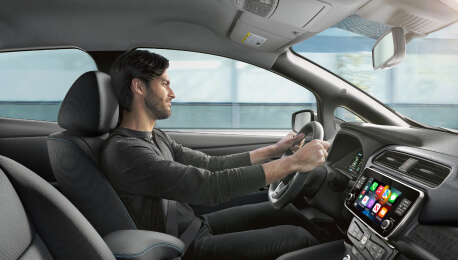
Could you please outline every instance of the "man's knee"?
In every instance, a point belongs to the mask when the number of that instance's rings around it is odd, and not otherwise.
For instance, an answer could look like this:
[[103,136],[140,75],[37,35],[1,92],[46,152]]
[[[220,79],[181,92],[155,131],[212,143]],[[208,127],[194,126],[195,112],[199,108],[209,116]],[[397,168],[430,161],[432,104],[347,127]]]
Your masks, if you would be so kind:
[[303,248],[314,245],[319,244],[318,240],[306,230],[302,227],[296,226],[286,225],[288,226],[281,226],[282,230],[286,235],[288,240],[293,244],[292,246],[296,248]]

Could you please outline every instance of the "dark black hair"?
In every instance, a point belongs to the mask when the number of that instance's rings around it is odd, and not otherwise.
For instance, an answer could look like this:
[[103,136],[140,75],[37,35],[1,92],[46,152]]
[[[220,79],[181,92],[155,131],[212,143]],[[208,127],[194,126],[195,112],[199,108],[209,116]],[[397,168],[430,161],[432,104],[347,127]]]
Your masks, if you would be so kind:
[[112,86],[115,94],[119,102],[121,109],[125,109],[126,111],[130,111],[133,97],[130,87],[133,79],[138,78],[148,86],[150,81],[155,79],[163,74],[165,70],[169,67],[169,61],[163,56],[143,50],[131,50],[120,55],[112,64],[110,72],[112,81]]

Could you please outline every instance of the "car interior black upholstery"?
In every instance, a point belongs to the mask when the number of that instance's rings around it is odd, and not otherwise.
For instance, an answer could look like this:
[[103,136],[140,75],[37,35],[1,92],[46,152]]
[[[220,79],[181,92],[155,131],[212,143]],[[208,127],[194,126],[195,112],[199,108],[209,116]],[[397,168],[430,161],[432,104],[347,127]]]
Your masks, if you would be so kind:
[[56,189],[36,174],[18,163],[8,158],[0,156],[0,206],[0,233],[2,234],[0,242],[0,259],[6,260],[15,259],[115,259],[111,251],[98,233],[77,209]]
[[67,131],[51,134],[48,138],[48,151],[52,168],[61,192],[78,208],[94,227],[100,235],[106,238],[110,248],[114,251],[117,258],[151,259],[152,254],[154,259],[170,259],[180,256],[184,250],[184,245],[179,239],[166,234],[155,232],[138,230],[135,224],[118,196],[98,167],[99,150],[103,142],[108,137],[108,131],[116,126],[118,119],[118,104],[111,87],[110,76],[102,72],[91,71],[85,73],[78,78],[67,93],[59,112],[58,121],[59,125]]

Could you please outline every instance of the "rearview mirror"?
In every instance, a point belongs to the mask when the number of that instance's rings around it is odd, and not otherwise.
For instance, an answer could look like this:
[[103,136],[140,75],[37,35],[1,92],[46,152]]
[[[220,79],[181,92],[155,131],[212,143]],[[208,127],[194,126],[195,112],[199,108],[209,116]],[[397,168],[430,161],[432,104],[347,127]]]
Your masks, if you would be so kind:
[[300,110],[302,111],[298,111],[292,114],[292,130],[297,133],[300,129],[308,123],[315,120],[314,116],[315,118],[314,111],[312,110]]
[[387,69],[395,66],[401,63],[405,56],[406,50],[406,40],[403,28],[399,27],[393,27],[379,38],[375,44],[372,50],[372,57],[374,70],[381,69]]

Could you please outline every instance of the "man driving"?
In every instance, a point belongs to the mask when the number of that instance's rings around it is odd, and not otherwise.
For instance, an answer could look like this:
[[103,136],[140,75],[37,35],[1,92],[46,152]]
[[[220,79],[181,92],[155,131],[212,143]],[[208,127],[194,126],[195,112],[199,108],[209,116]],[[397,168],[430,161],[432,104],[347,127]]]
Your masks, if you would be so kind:
[[[303,134],[298,135],[290,134],[275,144],[249,152],[223,156],[212,156],[184,147],[177,143],[161,130],[154,128],[157,120],[165,119],[171,116],[171,102],[175,97],[167,71],[170,63],[165,57],[147,51],[134,50],[124,53],[117,58],[111,68],[112,85],[123,115],[119,126],[111,131],[101,150],[100,163],[102,170],[120,197],[139,229],[171,233],[179,237],[185,237],[188,248],[183,259],[273,259],[283,254],[322,242],[327,239],[323,231],[306,218],[291,204],[280,210],[273,209],[269,202],[235,207],[196,217],[189,204],[214,206],[233,198],[251,193],[296,172],[308,172],[322,165],[325,160],[329,143],[325,141],[313,140],[290,156],[269,162],[272,157],[282,154],[297,142],[304,138]],[[164,199],[169,200],[169,206],[164,206]],[[176,224],[172,224],[174,215]]]

